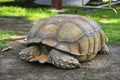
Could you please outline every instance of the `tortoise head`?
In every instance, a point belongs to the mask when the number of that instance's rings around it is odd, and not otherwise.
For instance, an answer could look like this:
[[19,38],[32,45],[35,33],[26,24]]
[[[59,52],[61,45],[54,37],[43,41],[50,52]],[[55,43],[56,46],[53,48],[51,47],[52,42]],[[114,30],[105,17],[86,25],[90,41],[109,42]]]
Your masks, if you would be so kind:
[[41,63],[49,62],[48,59],[49,52],[50,52],[52,48],[51,47],[46,45],[42,45],[40,49],[41,49],[41,54],[34,57],[37,59],[39,59],[37,60]]

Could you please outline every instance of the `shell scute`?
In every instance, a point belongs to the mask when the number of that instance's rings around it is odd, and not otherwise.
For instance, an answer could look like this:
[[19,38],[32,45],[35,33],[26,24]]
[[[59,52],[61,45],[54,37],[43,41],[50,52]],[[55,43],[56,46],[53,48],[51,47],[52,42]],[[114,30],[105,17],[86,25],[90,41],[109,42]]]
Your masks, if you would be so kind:
[[58,30],[57,37],[56,35],[58,41],[62,41],[73,42],[79,39],[79,38],[83,33],[83,31],[76,25],[72,23],[68,22],[66,22],[66,23],[61,26],[63,27],[60,27],[59,32]]
[[60,43],[55,47],[58,49],[68,52],[70,52],[69,44],[61,43]]
[[56,46],[58,42],[56,40],[52,39],[45,39],[41,42],[44,44],[48,45],[52,47],[55,47]]
[[71,43],[70,49],[71,47],[71,52],[75,54],[76,55],[80,55],[80,47],[79,43],[73,43],[72,45]]
[[85,36],[79,41],[81,52],[82,56],[83,55],[87,53],[88,53],[89,47],[89,41],[87,36]]
[[41,37],[42,39],[47,38],[51,38],[55,36],[58,28],[58,26],[54,24],[45,24],[45,26],[44,24],[38,32],[37,35]]

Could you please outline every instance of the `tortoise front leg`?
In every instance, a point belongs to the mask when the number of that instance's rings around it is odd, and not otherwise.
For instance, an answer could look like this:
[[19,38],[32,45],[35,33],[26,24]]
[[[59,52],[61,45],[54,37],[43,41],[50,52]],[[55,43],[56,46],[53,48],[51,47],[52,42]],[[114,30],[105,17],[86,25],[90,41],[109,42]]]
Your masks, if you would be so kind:
[[38,47],[36,46],[31,46],[29,47],[24,49],[19,53],[20,57],[20,59],[30,62],[37,62],[39,60],[35,58],[35,57],[39,55],[40,55],[40,51]]
[[54,49],[52,49],[49,54],[48,57],[48,61],[54,65],[61,68],[69,68],[70,69],[80,67],[80,64],[77,58],[73,57],[73,56],[68,54],[68,53]]

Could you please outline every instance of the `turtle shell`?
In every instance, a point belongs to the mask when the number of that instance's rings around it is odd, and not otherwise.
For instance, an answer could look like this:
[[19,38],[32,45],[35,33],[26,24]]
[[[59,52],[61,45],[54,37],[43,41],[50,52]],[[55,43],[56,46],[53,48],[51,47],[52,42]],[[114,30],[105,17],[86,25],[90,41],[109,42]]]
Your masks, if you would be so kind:
[[83,16],[76,15],[64,14],[60,14],[62,15],[57,15],[41,21],[36,21],[33,26],[29,33],[27,38],[27,42],[28,44],[35,43],[41,43],[55,48],[69,53],[71,54],[78,55],[84,55],[88,53],[97,53],[101,48],[101,46],[105,44],[105,35],[104,33],[98,24],[94,21]]

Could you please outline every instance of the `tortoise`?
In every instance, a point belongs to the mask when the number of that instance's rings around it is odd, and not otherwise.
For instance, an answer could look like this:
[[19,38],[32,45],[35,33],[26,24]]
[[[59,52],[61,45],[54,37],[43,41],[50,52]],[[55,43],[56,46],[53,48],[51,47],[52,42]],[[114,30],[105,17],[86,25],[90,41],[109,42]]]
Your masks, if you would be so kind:
[[43,20],[41,21],[36,21],[30,31],[27,37],[26,41],[27,45],[28,43],[27,48],[23,49],[19,54],[21,59],[22,59],[29,62],[37,62],[37,61],[41,63],[50,63],[54,65],[55,66],[62,68],[67,68],[69,69],[76,68],[80,67],[81,62],[89,61],[93,59],[96,55],[99,52],[104,53],[108,53],[109,51],[108,47],[107,46],[107,42],[108,40],[104,32],[98,23],[90,19],[83,16],[78,15],[66,14],[59,14]]

